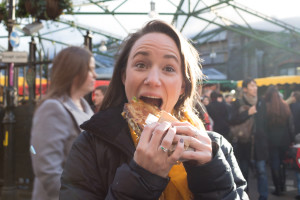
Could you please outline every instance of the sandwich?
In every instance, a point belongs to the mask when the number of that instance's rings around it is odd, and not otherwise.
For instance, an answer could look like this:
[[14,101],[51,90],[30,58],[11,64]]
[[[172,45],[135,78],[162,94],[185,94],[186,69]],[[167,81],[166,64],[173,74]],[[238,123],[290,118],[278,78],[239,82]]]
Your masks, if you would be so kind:
[[[159,119],[160,114],[160,110],[158,107],[151,104],[146,103],[140,99],[133,98],[131,102],[129,103],[125,103],[122,115],[127,121],[129,125],[138,136],[141,136],[141,134],[145,125],[150,124],[149,119],[152,118],[154,123],[155,118]],[[149,114],[151,114],[147,122],[146,124],[147,119]]]
[[[133,98],[131,102],[127,103],[125,103],[123,110],[122,115],[127,121],[132,130],[136,133],[138,137],[140,137],[145,126],[155,122],[165,122],[163,121],[172,122],[179,121],[178,119],[169,113],[158,108],[157,106],[147,103],[140,99]],[[190,150],[194,151],[194,149],[190,147],[188,141],[184,141],[184,147],[186,151]],[[168,148],[168,153],[170,154],[175,150],[177,142],[176,144],[175,141],[169,149]]]

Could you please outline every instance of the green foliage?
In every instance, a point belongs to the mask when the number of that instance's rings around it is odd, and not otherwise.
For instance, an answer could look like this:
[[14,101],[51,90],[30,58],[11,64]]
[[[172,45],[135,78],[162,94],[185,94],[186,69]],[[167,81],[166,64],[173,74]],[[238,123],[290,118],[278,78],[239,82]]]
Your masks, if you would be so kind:
[[38,18],[39,16],[43,16],[43,15],[47,16],[46,11],[46,2],[48,1],[44,0],[19,0],[22,1],[30,1],[32,7],[34,8],[35,12],[35,16],[32,17],[36,17]]
[[7,21],[8,17],[7,9],[6,6],[6,2],[5,1],[1,3],[0,4],[0,24],[2,21],[2,19],[5,23]]
[[58,2],[60,8],[67,11],[67,12],[71,13],[73,12],[73,8],[72,1],[70,0],[61,0],[60,2],[59,0],[59,4]]
[[[27,2],[27,3],[29,2],[31,6],[31,11],[29,11],[33,17],[40,19],[44,19],[48,20],[49,19],[54,19],[50,17],[49,18],[47,11],[47,0],[19,0],[19,3],[25,7],[25,3]],[[73,9],[72,1],[70,0],[58,0],[58,9],[64,10],[67,12],[72,13]],[[54,0],[50,0],[52,1]]]
[[25,18],[29,17],[29,13],[26,11],[25,2],[26,1],[19,0],[18,5],[16,11],[16,17],[19,18]]
[[[25,5],[25,1],[20,0],[17,5],[16,12],[16,16],[14,17],[19,18],[27,18],[29,15],[27,11],[26,10]],[[2,21],[2,19],[4,23],[7,24],[8,16],[8,14],[7,1],[2,1],[4,2],[0,3],[0,24]]]

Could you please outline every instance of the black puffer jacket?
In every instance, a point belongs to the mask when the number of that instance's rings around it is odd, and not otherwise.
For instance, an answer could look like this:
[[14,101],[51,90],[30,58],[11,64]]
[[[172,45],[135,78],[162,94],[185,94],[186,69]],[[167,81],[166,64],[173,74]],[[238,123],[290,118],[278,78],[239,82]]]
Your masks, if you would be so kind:
[[[123,105],[104,111],[99,112],[81,126],[85,131],[78,137],[74,144],[70,153],[62,175],[62,185],[60,195],[60,200],[81,200],[119,199],[123,200],[130,199],[137,199],[146,200],[158,199],[167,185],[169,180],[153,174],[138,166],[132,159],[135,149],[134,145],[131,138],[127,123],[121,116]],[[227,199],[225,200],[242,199],[248,199],[247,195],[244,191],[246,183],[241,173],[233,154],[231,145],[221,136],[215,133],[209,133],[210,137],[214,141],[215,151],[213,160],[205,165],[199,166],[195,166],[185,165],[188,176],[188,182],[190,190],[194,195],[194,199],[212,200]]]

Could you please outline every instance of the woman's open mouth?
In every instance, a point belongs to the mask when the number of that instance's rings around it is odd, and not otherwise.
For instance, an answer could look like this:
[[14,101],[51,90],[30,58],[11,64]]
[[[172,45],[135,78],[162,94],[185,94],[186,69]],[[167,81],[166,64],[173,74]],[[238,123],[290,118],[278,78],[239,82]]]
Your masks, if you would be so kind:
[[149,104],[151,104],[157,106],[159,108],[161,108],[161,106],[163,102],[163,100],[161,98],[153,96],[140,96],[139,98],[143,101]]

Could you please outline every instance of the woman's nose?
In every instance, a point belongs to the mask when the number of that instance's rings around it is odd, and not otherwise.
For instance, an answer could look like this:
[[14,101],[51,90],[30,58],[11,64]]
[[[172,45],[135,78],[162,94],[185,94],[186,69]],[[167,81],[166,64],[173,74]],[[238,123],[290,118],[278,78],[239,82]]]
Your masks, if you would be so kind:
[[161,85],[160,74],[158,69],[151,69],[147,75],[144,81],[144,84],[152,86],[159,86]]

